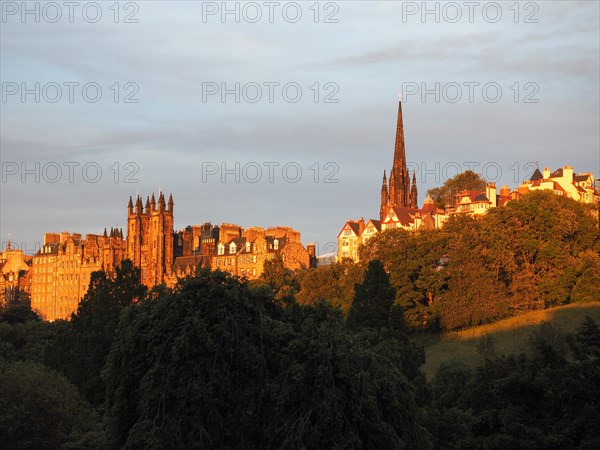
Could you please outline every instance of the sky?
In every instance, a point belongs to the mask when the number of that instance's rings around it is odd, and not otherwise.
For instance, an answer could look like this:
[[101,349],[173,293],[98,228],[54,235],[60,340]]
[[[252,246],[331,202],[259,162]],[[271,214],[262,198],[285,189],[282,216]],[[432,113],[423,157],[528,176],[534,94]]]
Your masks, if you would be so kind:
[[206,222],[268,227],[278,225],[299,229],[304,243],[316,242],[319,254],[334,251],[338,232],[347,219],[378,218],[382,173],[392,165],[398,101],[402,97],[408,170],[416,170],[421,205],[428,190],[469,168],[499,185],[518,186],[535,168],[573,166],[575,172],[592,172],[600,178],[600,1],[477,2],[402,2],[398,1],[258,2],[146,1],[126,2],[1,2],[0,26],[0,159],[2,163],[0,241],[4,249],[10,232],[12,243],[33,254],[43,241],[43,232],[101,233],[105,227],[126,227],[128,196],[173,193],[175,229]]

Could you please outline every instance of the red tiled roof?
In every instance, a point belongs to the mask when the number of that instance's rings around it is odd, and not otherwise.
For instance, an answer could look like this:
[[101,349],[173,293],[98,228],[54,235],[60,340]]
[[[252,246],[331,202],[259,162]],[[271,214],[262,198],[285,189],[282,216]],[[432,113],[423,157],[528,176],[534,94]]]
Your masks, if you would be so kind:
[[339,238],[343,231],[349,226],[351,230],[355,233],[356,237],[360,235],[359,230],[359,226],[358,222],[350,220],[344,224],[344,225],[341,231],[339,232],[337,237]]
[[399,223],[405,226],[411,225],[414,221],[413,217],[418,211],[418,209],[405,207],[392,207],[392,209],[397,218]]
[[380,220],[370,219],[366,226],[367,228],[369,225],[373,225],[378,231],[381,231],[381,222]]

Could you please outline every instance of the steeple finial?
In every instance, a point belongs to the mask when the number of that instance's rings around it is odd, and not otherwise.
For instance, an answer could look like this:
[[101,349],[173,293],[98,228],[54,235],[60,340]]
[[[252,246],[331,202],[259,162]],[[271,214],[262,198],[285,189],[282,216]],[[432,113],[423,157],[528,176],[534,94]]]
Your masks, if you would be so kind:
[[172,214],[173,210],[174,204],[172,193],[170,193],[168,203],[168,209]]

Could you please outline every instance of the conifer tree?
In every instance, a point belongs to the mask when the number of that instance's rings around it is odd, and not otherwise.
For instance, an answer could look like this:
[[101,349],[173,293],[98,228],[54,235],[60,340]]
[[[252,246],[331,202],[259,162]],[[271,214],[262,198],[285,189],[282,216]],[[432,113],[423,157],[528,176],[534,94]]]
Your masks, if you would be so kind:
[[396,293],[390,282],[389,277],[384,268],[382,263],[378,260],[372,260],[369,265],[363,282],[355,285],[355,294],[353,302],[348,315],[348,324],[352,327],[356,327],[381,328],[389,325],[390,311],[394,302]]

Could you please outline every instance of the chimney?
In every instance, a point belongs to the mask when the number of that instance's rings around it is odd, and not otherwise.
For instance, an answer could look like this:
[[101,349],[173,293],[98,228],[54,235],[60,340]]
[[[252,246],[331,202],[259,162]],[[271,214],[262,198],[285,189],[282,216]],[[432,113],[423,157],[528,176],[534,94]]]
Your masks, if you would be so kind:
[[504,185],[501,187],[500,194],[501,196],[506,197],[510,196],[510,189],[508,186]]
[[573,182],[574,176],[574,174],[572,166],[566,165],[563,169],[563,177],[566,181],[570,183]]
[[44,233],[44,245],[60,242],[60,235],[57,233]]
[[363,235],[362,234],[365,228],[365,224],[364,219],[362,216],[358,222],[359,226],[359,235]]
[[544,179],[548,179],[550,176],[550,174],[551,172],[549,167],[545,167],[543,171],[543,177]]
[[490,200],[492,208],[497,206],[497,191],[496,186],[494,182],[488,182],[486,186],[486,197]]

